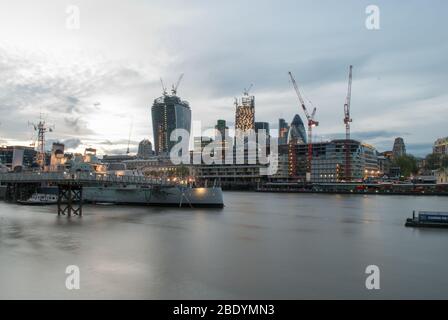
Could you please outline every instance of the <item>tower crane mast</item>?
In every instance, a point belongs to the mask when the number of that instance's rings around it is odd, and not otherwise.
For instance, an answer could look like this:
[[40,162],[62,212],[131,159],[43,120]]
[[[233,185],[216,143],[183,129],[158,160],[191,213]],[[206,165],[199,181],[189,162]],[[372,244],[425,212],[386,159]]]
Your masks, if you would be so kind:
[[251,84],[247,87],[249,88],[244,88],[243,93],[244,96],[249,96],[249,93],[253,86],[253,84]]
[[350,139],[350,123],[353,121],[350,115],[351,94],[352,78],[352,70],[354,66],[350,65],[349,70],[348,87],[347,92],[346,101],[344,105],[344,122],[346,131],[345,148],[345,167],[344,169],[345,181],[349,181],[352,179],[351,174],[351,162]]
[[184,74],[183,72],[179,77],[177,82],[176,84],[172,86],[172,94],[175,95],[177,94],[177,90],[179,85],[183,78]]
[[296,94],[297,95],[308,122],[308,147],[307,162],[306,181],[311,183],[312,155],[312,128],[318,126],[319,122],[315,120],[316,108],[314,107],[310,116],[306,106],[303,98],[300,92],[299,88],[295,79],[291,72],[289,72],[289,75],[293,84]]
[[160,81],[161,83],[163,96],[166,96],[167,94],[167,90],[165,86],[162,78],[160,78]]

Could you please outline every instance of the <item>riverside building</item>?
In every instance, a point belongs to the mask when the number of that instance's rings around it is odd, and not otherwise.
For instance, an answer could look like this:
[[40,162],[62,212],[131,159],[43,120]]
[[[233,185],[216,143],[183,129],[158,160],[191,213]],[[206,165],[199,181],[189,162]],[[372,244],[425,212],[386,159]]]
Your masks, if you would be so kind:
[[446,138],[440,138],[435,141],[433,148],[433,153],[435,154],[444,155],[448,155],[448,137],[444,137]]
[[[344,172],[345,156],[345,140],[341,139],[327,142],[313,143],[312,148],[313,155],[312,164],[311,181],[315,183],[334,182],[343,182],[345,176]],[[379,176],[380,172],[378,163],[377,152],[373,146],[354,140],[350,140],[349,144],[351,157],[351,174],[354,181],[360,181],[365,179]],[[298,181],[305,181],[306,167],[308,148],[308,144],[288,144],[289,168],[289,178]],[[285,152],[283,147],[283,153]]]

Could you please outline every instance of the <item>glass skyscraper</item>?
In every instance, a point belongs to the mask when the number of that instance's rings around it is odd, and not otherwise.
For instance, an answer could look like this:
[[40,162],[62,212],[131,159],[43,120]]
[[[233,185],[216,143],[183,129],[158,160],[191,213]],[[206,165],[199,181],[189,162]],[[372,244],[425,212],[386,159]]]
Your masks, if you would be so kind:
[[152,117],[154,141],[155,153],[158,155],[168,154],[173,146],[178,142],[176,141],[170,141],[170,136],[173,130],[178,129],[184,129],[190,133],[191,125],[191,110],[187,101],[182,101],[178,96],[165,94],[161,97],[155,99],[152,108]]
[[283,145],[287,144],[287,140],[289,131],[289,126],[287,122],[284,119],[280,118],[279,120],[278,143],[279,145]]
[[259,131],[260,130],[265,130],[265,133],[268,137],[270,134],[270,127],[268,122],[255,122],[255,132],[258,133]]
[[293,121],[291,123],[288,136],[288,143],[294,140],[296,144],[297,143],[307,143],[307,140],[305,128],[303,122],[301,118],[297,113],[294,117]]

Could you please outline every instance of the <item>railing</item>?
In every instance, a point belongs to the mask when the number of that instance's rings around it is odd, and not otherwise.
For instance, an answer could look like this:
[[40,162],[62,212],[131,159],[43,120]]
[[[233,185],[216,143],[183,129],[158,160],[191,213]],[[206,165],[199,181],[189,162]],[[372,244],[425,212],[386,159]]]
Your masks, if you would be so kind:
[[32,183],[46,182],[53,183],[70,183],[70,182],[83,184],[84,183],[90,183],[127,184],[133,184],[170,185],[175,183],[160,179],[149,178],[142,176],[126,176],[106,175],[102,175],[86,172],[66,173],[68,172],[28,172],[26,173],[0,173],[0,183],[15,183],[13,182]]

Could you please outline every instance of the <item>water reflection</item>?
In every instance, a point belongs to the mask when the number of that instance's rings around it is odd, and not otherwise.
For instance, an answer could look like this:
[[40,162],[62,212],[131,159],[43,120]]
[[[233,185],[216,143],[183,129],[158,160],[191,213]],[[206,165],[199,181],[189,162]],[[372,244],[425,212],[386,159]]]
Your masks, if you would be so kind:
[[[445,210],[448,199],[441,197],[415,197],[334,195],[240,193],[228,192],[225,196],[227,205],[222,209],[161,208],[124,206],[85,206],[82,217],[57,216],[55,207],[30,208],[0,202],[0,298],[100,298],[227,299],[250,298],[254,299],[339,298],[448,298],[448,279],[436,275],[445,274],[448,258],[444,253],[448,234],[447,230],[404,228],[404,222],[414,209]],[[364,287],[364,269],[371,263],[381,267],[383,288],[373,296]],[[64,289],[65,267],[70,264],[79,265],[82,275],[81,291],[74,293]]]

